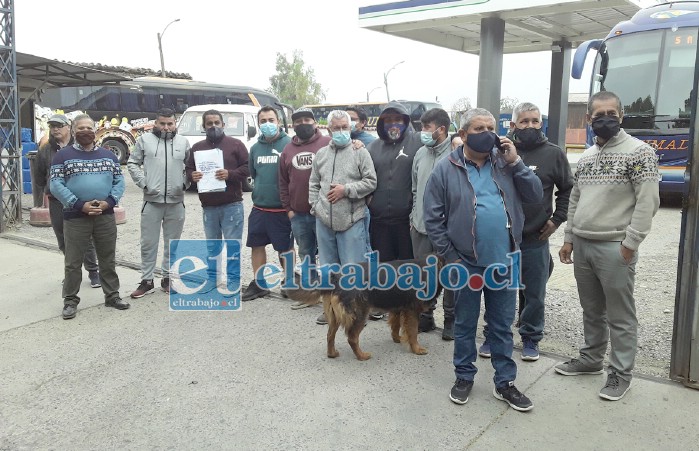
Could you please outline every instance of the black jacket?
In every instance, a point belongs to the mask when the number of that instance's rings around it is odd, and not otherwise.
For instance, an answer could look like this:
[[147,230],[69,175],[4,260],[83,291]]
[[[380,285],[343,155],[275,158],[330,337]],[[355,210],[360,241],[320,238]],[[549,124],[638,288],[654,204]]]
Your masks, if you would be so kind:
[[407,126],[399,141],[391,141],[383,128],[383,119],[380,117],[377,123],[377,132],[380,139],[375,140],[367,146],[373,162],[377,177],[377,187],[369,204],[372,221],[397,224],[402,223],[408,224],[410,214],[412,210],[412,165],[415,154],[422,145],[420,138],[420,133],[413,129],[407,109],[401,104],[397,102],[389,102],[381,113],[381,116],[389,110],[395,111],[403,115],[404,122]]
[[[547,138],[542,134],[536,146],[530,149],[526,149],[512,136],[513,132],[511,131],[506,135],[515,143],[518,152],[524,163],[532,169],[542,182],[544,195],[542,203],[522,203],[525,219],[523,233],[523,242],[530,242],[538,240],[540,230],[549,219],[558,226],[566,221],[569,201],[573,185],[573,180],[570,165],[565,154],[560,147],[549,142]],[[554,186],[556,187],[555,212],[553,208],[553,196]]]
[[[50,169],[53,158],[62,147],[59,146],[52,137],[42,145],[41,145],[37,153],[32,172],[32,180],[34,184],[50,197],[53,197],[50,191]],[[66,147],[71,146],[74,141],[72,135]]]

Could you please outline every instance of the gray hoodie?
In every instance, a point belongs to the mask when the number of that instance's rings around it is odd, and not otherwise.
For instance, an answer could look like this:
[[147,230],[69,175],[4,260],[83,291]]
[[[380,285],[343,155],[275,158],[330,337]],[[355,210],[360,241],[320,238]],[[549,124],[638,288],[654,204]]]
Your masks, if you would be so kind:
[[418,232],[424,235],[427,234],[423,217],[423,200],[426,186],[436,164],[440,160],[451,152],[451,141],[448,136],[443,142],[432,147],[424,146],[419,149],[414,158],[412,168],[412,194],[413,198],[412,209],[410,216],[410,225]]
[[184,193],[189,185],[185,172],[185,165],[190,153],[190,146],[186,138],[176,134],[173,139],[163,139],[152,133],[146,133],[138,138],[128,160],[127,165],[130,175],[137,186],[143,190],[144,200],[148,202],[163,203],[178,203],[184,201]]
[[[353,149],[351,143],[344,147],[337,147],[332,140],[329,145],[319,149],[314,159],[309,184],[309,203],[311,207],[311,214],[322,221],[326,226],[337,232],[345,231],[365,217],[366,203],[365,198],[375,190],[377,182],[376,175],[371,157],[365,148]],[[345,186],[345,196],[334,204],[329,203],[327,195],[331,188],[331,184],[340,184]]]

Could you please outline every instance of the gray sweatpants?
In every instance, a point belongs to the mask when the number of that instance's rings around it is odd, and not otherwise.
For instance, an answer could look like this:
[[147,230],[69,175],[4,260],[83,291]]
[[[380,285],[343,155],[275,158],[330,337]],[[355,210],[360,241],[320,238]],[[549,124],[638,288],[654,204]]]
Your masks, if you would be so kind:
[[161,226],[163,233],[163,254],[162,269],[164,277],[169,277],[170,240],[179,239],[182,232],[185,220],[185,210],[184,203],[167,203],[144,202],[141,213],[141,264],[143,280],[152,280],[156,264]]
[[638,251],[628,265],[621,255],[620,242],[589,240],[574,235],[573,244],[574,271],[583,315],[585,344],[580,350],[580,361],[593,368],[602,366],[608,342],[611,339],[610,363],[609,368],[627,381],[631,381],[637,349],[637,318],[633,294],[635,274],[635,266],[638,259]]

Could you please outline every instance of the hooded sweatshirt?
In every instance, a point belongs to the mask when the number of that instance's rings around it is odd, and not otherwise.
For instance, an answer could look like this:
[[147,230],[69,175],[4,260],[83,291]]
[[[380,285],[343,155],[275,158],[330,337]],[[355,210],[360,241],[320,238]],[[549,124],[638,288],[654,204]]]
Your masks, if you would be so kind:
[[283,210],[279,192],[279,162],[283,149],[292,139],[280,128],[277,135],[272,142],[267,141],[264,135],[260,135],[257,142],[252,147],[250,151],[249,164],[250,175],[254,181],[252,196],[253,206],[263,209],[272,210]]
[[[414,131],[406,108],[398,102],[391,102],[386,105],[377,122],[377,132],[380,138],[370,143],[367,148],[372,159],[377,177],[377,186],[369,205],[372,221],[393,224],[408,224],[412,208],[412,165],[415,154],[422,145],[419,132]],[[398,141],[391,141],[384,129],[384,120],[382,116],[388,112],[397,112],[403,116],[406,127]]]
[[185,172],[185,164],[190,153],[190,146],[188,140],[182,136],[176,135],[171,139],[164,139],[153,133],[145,133],[137,139],[127,163],[128,170],[135,184],[143,190],[144,201],[159,203],[181,203],[184,199],[184,193],[189,184]]
[[[525,165],[529,166],[541,180],[544,193],[542,203],[527,203],[523,202],[522,206],[525,217],[523,232],[523,242],[537,242],[541,229],[549,219],[558,227],[566,220],[570,195],[573,185],[573,180],[570,165],[565,154],[561,148],[549,142],[547,137],[541,132],[534,148],[525,149],[520,141],[514,135],[514,130],[510,130],[506,136],[513,141]],[[555,203],[555,212],[553,208],[553,197],[554,185],[557,189]]]
[[423,217],[424,201],[423,203],[426,185],[438,161],[451,153],[451,141],[446,138],[443,142],[432,147],[424,146],[419,149],[414,158],[412,169],[412,191],[413,201],[412,210],[410,216],[410,224],[415,230],[424,235],[427,235]]
[[309,183],[313,162],[318,150],[328,145],[332,141],[330,137],[322,135],[319,129],[308,141],[301,141],[296,135],[292,138],[291,142],[284,147],[279,163],[279,189],[282,206],[287,211],[309,214],[312,208],[309,202]]
[[647,144],[629,135],[622,128],[619,133],[601,146],[597,144],[585,150],[577,165],[569,207],[564,242],[573,243],[573,234],[589,240],[618,241],[629,249],[636,250],[650,231],[653,217],[659,208],[659,183],[658,158],[654,150]]
[[[353,225],[364,218],[366,207],[365,197],[369,195],[376,187],[376,176],[371,159],[366,148],[354,149],[351,143],[343,147],[337,147],[332,140],[329,145],[320,149],[317,153],[313,163],[309,185],[309,194],[308,201],[311,206],[311,213],[325,225],[334,231],[339,232],[346,231]],[[333,204],[328,200],[327,195],[331,188],[331,184],[337,184],[344,185],[345,196]]]

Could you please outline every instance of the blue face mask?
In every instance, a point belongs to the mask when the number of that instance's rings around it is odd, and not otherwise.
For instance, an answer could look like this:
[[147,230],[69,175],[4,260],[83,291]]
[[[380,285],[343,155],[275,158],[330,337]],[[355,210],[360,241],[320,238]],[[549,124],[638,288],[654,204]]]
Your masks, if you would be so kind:
[[490,153],[495,145],[496,140],[500,140],[499,139],[498,135],[490,131],[484,131],[484,132],[466,135],[466,145],[472,150],[478,153]]
[[333,131],[332,134],[332,140],[336,146],[343,147],[347,146],[351,140],[349,131]]
[[385,124],[384,122],[383,126],[384,130],[388,136],[390,140],[396,141],[400,139],[407,126],[403,123]]
[[355,121],[351,121],[351,132],[355,132],[356,130],[356,123]]
[[277,124],[269,122],[267,122],[260,125],[260,129],[263,136],[267,138],[271,138],[275,136],[278,132],[278,128]]
[[434,146],[436,142],[436,140],[433,136],[433,132],[423,131],[422,131],[420,135],[421,141],[423,145],[428,146]]

